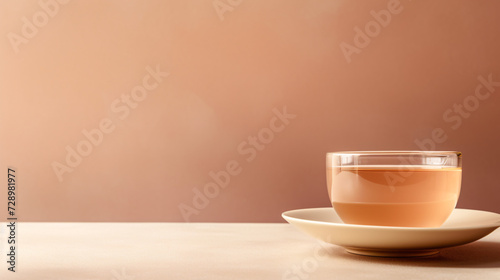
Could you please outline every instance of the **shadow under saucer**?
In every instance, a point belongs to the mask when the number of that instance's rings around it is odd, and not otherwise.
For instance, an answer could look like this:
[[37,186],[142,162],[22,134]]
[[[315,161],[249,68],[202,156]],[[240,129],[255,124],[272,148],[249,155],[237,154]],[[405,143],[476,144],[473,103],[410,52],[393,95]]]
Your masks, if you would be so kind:
[[[356,255],[346,252],[343,248],[339,247],[337,248],[343,250],[342,257],[352,259],[361,260],[365,260],[369,259],[370,262],[398,265],[405,265],[432,267],[481,268],[500,268],[500,242],[482,241],[478,241],[465,245],[443,249],[439,249],[439,253],[428,257],[402,258],[385,258],[365,256]],[[338,257],[339,250],[331,251],[330,255],[335,255]]]

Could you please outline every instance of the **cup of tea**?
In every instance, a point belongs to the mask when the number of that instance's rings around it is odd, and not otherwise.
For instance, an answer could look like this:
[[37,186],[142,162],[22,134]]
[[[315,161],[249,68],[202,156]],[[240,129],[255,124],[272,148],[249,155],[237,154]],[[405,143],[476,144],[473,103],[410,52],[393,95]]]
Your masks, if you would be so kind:
[[351,152],[339,152],[327,153],[326,160],[328,194],[333,207],[343,222],[350,224],[407,227],[439,227],[445,222],[455,207],[459,197],[462,176],[461,153],[454,151],[355,151]]

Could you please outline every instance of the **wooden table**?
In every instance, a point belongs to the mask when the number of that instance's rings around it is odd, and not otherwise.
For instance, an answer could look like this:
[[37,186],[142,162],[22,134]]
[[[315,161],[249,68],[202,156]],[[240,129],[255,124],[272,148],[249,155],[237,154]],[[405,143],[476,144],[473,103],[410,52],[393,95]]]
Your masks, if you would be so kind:
[[[500,279],[500,229],[483,239],[468,245],[442,250],[440,254],[433,257],[400,259],[367,257],[348,254],[340,247],[319,242],[287,224],[189,223],[20,223],[18,227],[17,239],[18,243],[16,273],[9,272],[5,260],[0,267],[0,279],[45,280],[84,280],[101,279],[105,280],[188,279],[288,279],[292,280],[313,279],[435,279]],[[6,258],[7,238],[6,224],[4,222],[0,236],[2,261]]]

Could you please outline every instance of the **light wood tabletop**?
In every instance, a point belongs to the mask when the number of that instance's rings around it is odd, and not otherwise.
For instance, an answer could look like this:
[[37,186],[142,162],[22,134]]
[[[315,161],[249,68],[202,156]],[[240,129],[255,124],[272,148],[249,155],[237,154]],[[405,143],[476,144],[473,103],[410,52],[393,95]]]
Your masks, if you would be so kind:
[[[16,273],[8,271],[9,264],[4,261],[0,268],[0,279],[45,280],[86,280],[207,279],[286,279],[294,280],[315,279],[500,279],[500,229],[482,239],[471,244],[441,250],[440,254],[424,258],[382,258],[353,255],[338,246],[319,242],[287,224],[281,223],[260,224],[256,223],[19,223],[17,229]],[[3,222],[0,240],[2,259],[7,259],[8,249],[7,239],[8,227]]]

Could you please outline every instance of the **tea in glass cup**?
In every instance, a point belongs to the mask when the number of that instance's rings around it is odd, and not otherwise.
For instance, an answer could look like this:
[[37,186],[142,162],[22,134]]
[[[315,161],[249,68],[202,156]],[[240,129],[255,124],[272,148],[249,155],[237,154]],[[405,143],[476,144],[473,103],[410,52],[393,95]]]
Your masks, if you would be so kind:
[[327,154],[327,183],[329,196],[331,203],[338,215],[345,223],[352,224],[386,226],[413,227],[438,227],[443,224],[455,208],[460,193],[462,173],[460,152],[436,151],[365,151],[361,152],[336,152]]

